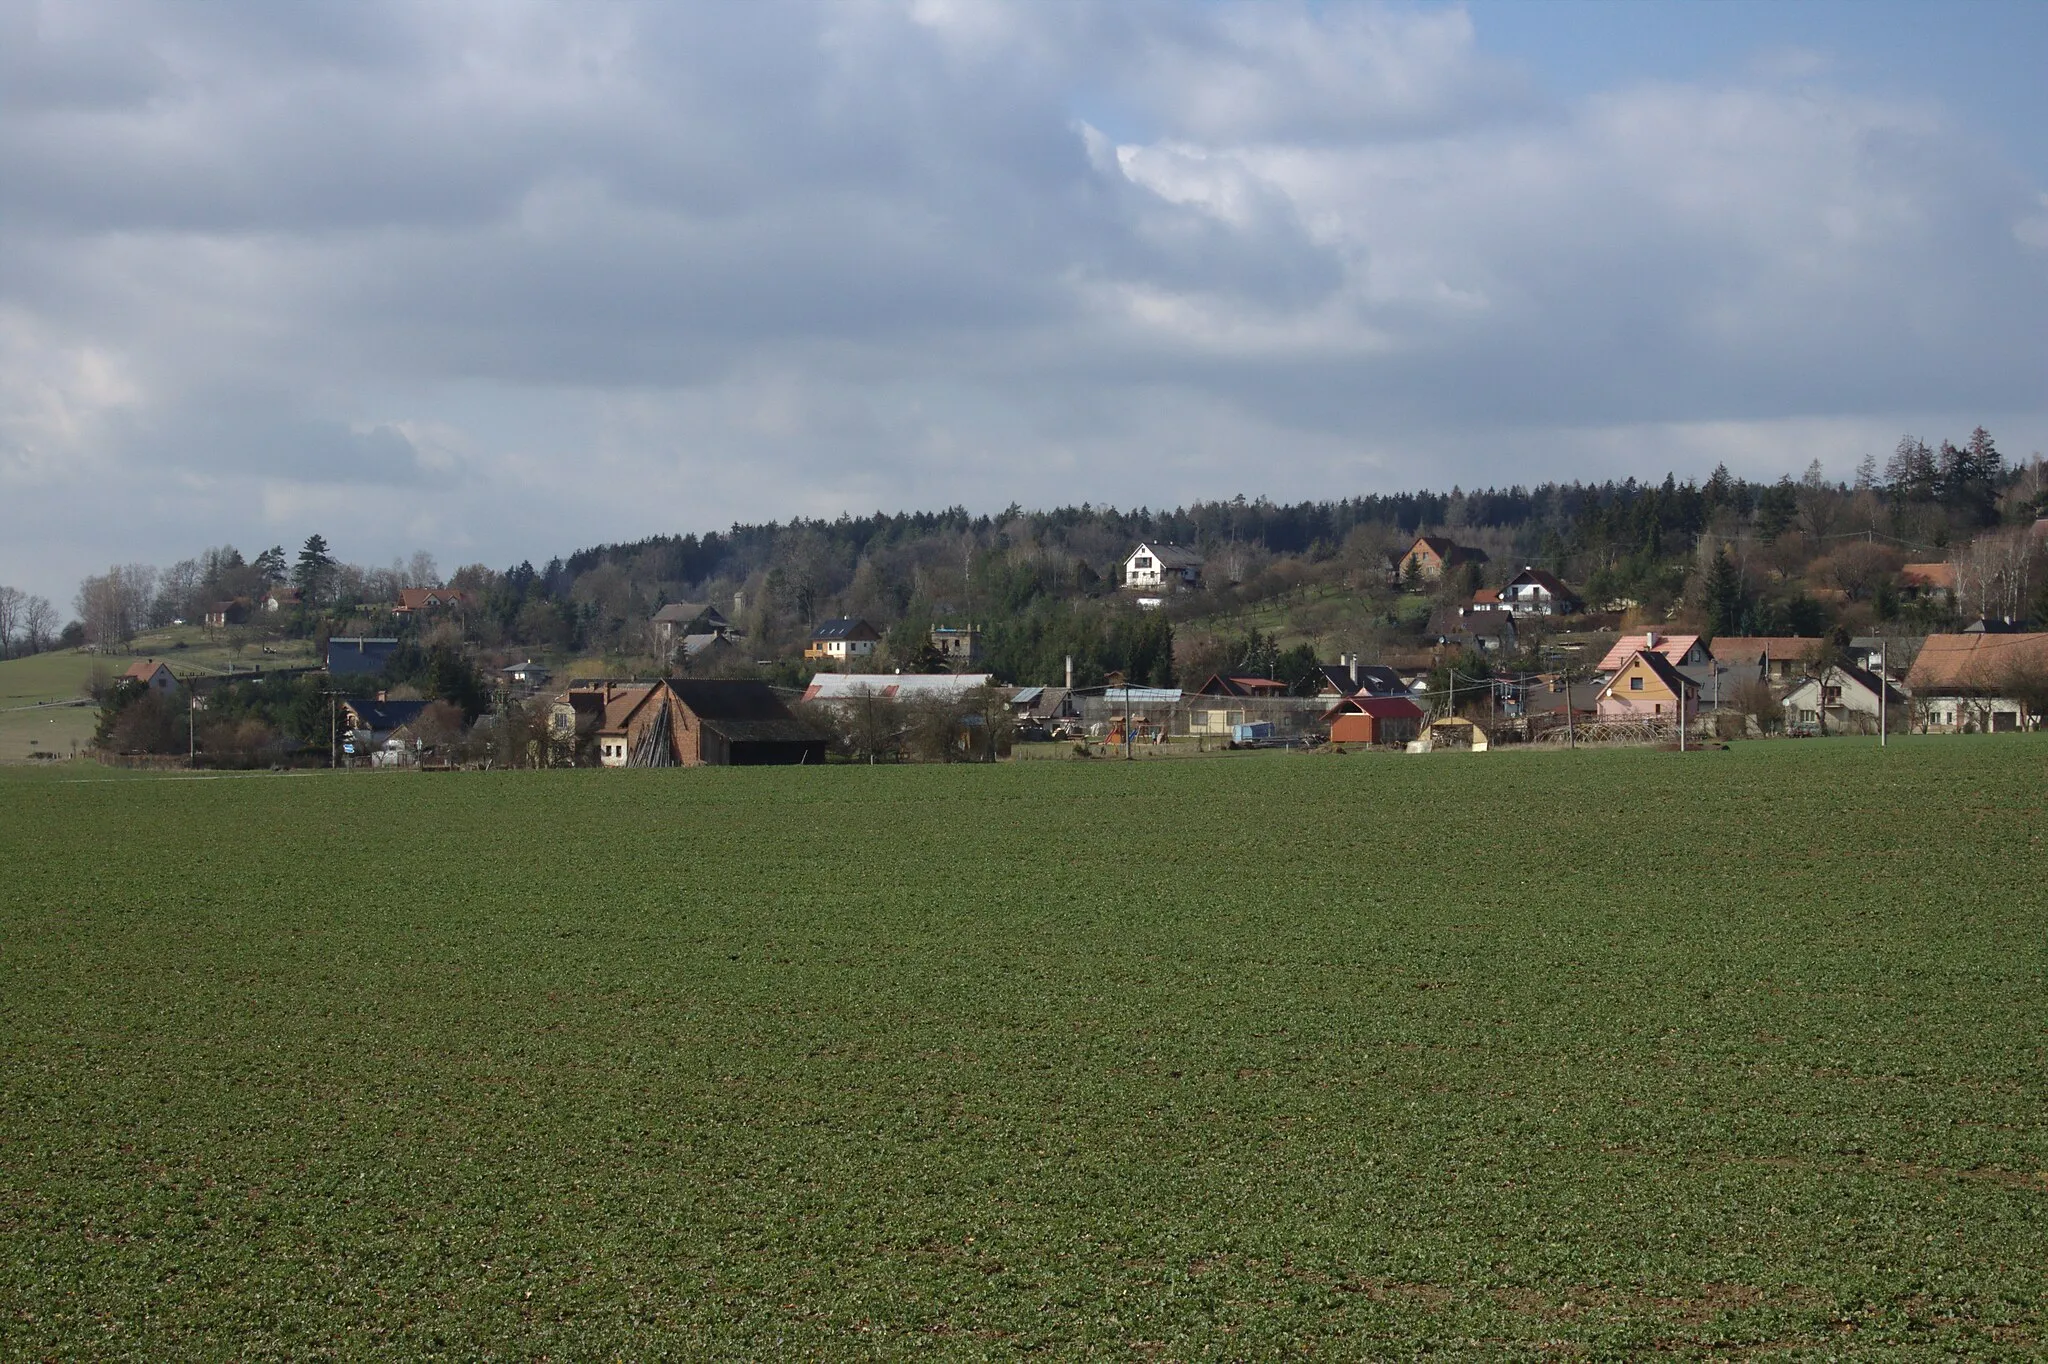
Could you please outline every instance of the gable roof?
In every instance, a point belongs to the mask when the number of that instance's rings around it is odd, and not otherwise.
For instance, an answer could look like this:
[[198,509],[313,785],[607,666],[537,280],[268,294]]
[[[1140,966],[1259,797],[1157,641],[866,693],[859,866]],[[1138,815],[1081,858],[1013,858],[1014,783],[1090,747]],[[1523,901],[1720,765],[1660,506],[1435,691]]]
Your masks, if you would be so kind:
[[2006,674],[2017,667],[2048,671],[2048,632],[2019,633],[1935,634],[1925,640],[1907,676],[1907,686],[1916,696],[1929,693],[1958,694],[1997,694]]
[[728,622],[715,606],[705,603],[675,602],[663,606],[652,616],[652,622],[657,624],[688,625],[702,619],[714,625],[724,626]]
[[1547,570],[1532,566],[1526,566],[1508,584],[1509,588],[1520,585],[1532,585],[1540,587],[1554,597],[1577,599],[1577,595],[1559,579]]
[[767,683],[749,680],[679,679],[668,679],[662,686],[707,728],[724,736],[729,742],[806,742],[821,737],[815,728],[791,712],[783,697]]
[[159,670],[169,671],[168,666],[160,660],[145,658],[135,662],[123,673],[121,677],[147,683],[151,681]]
[[1426,547],[1447,566],[1459,563],[1490,563],[1490,557],[1486,552],[1475,547],[1463,545],[1446,536],[1436,535],[1418,535],[1400,559],[1403,564],[1414,555],[1418,547]]
[[1754,637],[1725,636],[1714,638],[1709,645],[1710,653],[1716,661],[1733,666],[1745,666],[1759,664],[1763,658],[1798,659],[1823,642],[1818,637]]
[[[1907,699],[1904,693],[1890,683],[1881,679],[1874,673],[1852,663],[1836,663],[1825,670],[1820,682],[1825,683],[1827,678],[1838,674],[1847,678],[1873,696],[1882,695],[1888,705],[1896,706],[1905,704]],[[1808,679],[1803,685],[1811,685],[1815,679]]]
[[1326,721],[1342,714],[1366,714],[1382,719],[1405,719],[1420,720],[1426,717],[1420,706],[1406,696],[1351,696],[1343,698],[1321,717]]
[[356,716],[362,727],[374,730],[393,730],[416,721],[430,703],[422,700],[399,700],[347,699],[342,702],[343,707]]
[[1674,695],[1683,695],[1688,691],[1698,693],[1699,682],[1683,674],[1675,664],[1663,654],[1653,649],[1638,649],[1617,671],[1617,681],[1619,673],[1625,672],[1632,663],[1639,660],[1670,689]]
[[1382,664],[1358,665],[1356,683],[1352,678],[1351,668],[1347,665],[1319,665],[1318,671],[1322,679],[1324,692],[1346,696],[1360,694],[1383,695],[1407,695],[1408,687],[1395,670]]
[[1126,560],[1141,552],[1148,552],[1157,560],[1160,567],[1165,569],[1200,568],[1204,561],[1200,555],[1189,549],[1169,543],[1154,544],[1149,542],[1142,542],[1126,555]]
[[1210,676],[1192,693],[1197,695],[1244,698],[1248,697],[1277,695],[1285,692],[1287,685],[1276,680],[1251,676],[1226,675],[1218,673]]
[[412,611],[423,609],[431,605],[448,605],[468,602],[469,594],[463,590],[446,587],[432,588],[404,588],[399,591],[399,610]]
[[810,638],[815,641],[879,639],[879,633],[863,618],[839,617],[820,622],[812,632]]
[[1615,671],[1622,667],[1633,654],[1646,651],[1657,653],[1668,662],[1676,663],[1700,641],[1697,634],[1664,635],[1657,632],[1655,646],[1650,645],[1650,634],[1623,635],[1611,648],[1594,670],[1603,673]]

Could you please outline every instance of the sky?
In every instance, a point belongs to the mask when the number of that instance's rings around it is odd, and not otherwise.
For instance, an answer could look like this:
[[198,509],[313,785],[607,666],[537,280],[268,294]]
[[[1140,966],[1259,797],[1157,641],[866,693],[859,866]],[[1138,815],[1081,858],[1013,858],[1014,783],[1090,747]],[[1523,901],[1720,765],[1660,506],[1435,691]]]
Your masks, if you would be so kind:
[[1240,494],[1285,500],[1560,479],[1800,473],[1813,458],[1839,478],[1908,432],[1935,441],[1986,424],[2010,458],[2048,448],[2048,4],[1355,2],[1340,0],[756,0],[725,2],[0,0],[0,580],[68,605],[82,573],[324,535],[341,558],[374,565],[424,547],[444,564],[536,562],[587,545],[752,521],[950,506],[1173,505]]

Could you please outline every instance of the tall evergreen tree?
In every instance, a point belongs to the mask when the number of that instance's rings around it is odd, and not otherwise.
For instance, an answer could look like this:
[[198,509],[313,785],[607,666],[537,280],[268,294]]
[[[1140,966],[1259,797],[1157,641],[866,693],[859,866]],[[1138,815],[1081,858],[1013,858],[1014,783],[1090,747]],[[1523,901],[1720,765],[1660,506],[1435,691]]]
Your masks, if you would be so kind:
[[308,537],[299,553],[293,573],[293,583],[309,603],[321,600],[332,577],[335,561],[324,538],[316,533]]

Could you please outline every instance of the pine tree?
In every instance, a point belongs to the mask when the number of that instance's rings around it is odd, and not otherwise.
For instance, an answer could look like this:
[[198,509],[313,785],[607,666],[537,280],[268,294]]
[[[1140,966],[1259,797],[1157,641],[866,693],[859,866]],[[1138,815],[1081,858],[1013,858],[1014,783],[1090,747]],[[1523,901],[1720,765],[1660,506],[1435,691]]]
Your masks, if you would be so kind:
[[1731,634],[1737,629],[1743,607],[1740,579],[1725,550],[1719,549],[1709,567],[1703,586],[1704,605],[1711,633],[1716,636]]
[[323,537],[316,533],[308,537],[298,556],[293,575],[293,585],[298,588],[308,603],[319,602],[332,575],[335,562]]

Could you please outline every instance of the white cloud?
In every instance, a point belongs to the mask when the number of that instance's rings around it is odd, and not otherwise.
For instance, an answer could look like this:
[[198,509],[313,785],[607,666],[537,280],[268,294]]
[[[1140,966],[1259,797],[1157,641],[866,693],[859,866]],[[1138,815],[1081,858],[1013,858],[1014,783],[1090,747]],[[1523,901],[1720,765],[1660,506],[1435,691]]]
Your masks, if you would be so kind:
[[1857,96],[1793,53],[1732,84],[1631,83],[1567,103],[1487,55],[1465,11],[1392,6],[844,0],[725,6],[504,3],[220,4],[194,11],[85,0],[59,7],[0,6],[0,185],[0,579],[68,597],[68,578],[113,559],[178,557],[204,542],[328,536],[345,554],[376,561],[430,529],[442,558],[535,559],[601,539],[848,508],[1347,494],[1368,487],[1573,477],[1627,456],[1644,477],[1827,432],[1937,427],[1926,414],[2007,413],[2013,450],[2042,446],[2048,202],[1944,105]]

